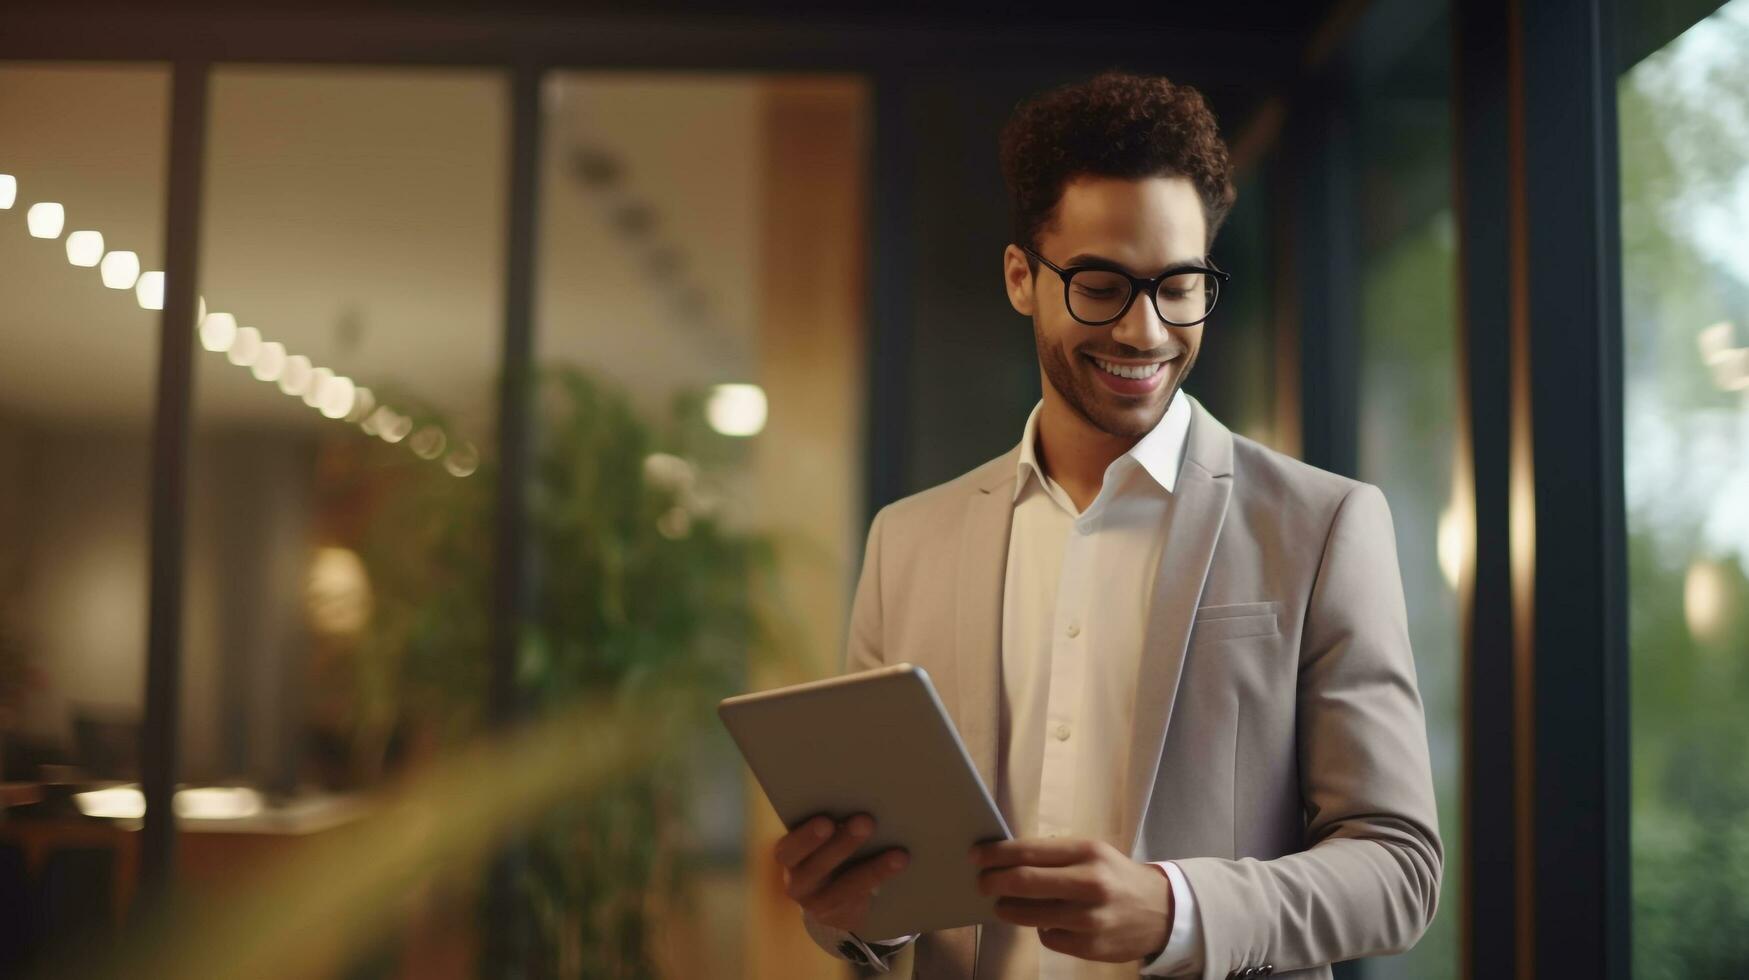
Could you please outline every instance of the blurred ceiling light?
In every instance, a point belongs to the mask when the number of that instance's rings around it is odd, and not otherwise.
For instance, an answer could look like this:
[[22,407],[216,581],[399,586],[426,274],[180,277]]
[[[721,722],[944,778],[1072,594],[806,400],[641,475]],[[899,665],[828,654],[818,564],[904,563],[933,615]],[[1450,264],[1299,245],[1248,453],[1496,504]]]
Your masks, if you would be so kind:
[[707,420],[714,430],[726,436],[745,437],[756,435],[764,428],[768,413],[767,398],[762,388],[754,384],[732,383],[718,385],[713,388],[706,405]]
[[253,376],[258,380],[265,382],[275,382],[281,377],[287,362],[286,350],[281,343],[270,341],[262,344],[261,349],[255,359],[251,369]]
[[409,441],[409,446],[414,453],[421,458],[429,460],[436,459],[443,454],[447,444],[447,438],[441,428],[435,425],[427,425],[420,428]]
[[1715,642],[1724,635],[1731,617],[1732,583],[1719,563],[1700,558],[1690,565],[1684,580],[1684,612],[1689,632],[1694,639],[1703,642]]
[[331,383],[335,376],[333,371],[325,367],[317,367],[312,370],[309,384],[303,390],[302,399],[308,407],[317,408],[321,406],[326,387]]
[[279,378],[279,387],[285,394],[300,397],[306,392],[312,379],[313,369],[308,358],[302,355],[289,355],[286,360]]
[[228,787],[217,786],[180,789],[173,796],[173,807],[178,817],[187,819],[216,820],[242,819],[259,814],[263,808],[263,799],[256,790],[245,787]]
[[393,445],[398,443],[407,437],[412,430],[413,423],[411,418],[385,408],[388,417],[379,425],[381,439]]
[[108,288],[120,290],[131,289],[135,286],[141,270],[139,259],[136,252],[125,250],[107,252],[103,257],[100,264],[100,271],[103,284]]
[[104,239],[100,232],[93,230],[77,230],[67,236],[65,244],[69,263],[74,266],[87,268],[97,266],[104,254]]
[[15,176],[8,174],[0,174],[0,209],[11,209],[16,201],[17,191],[17,182]]
[[244,326],[238,328],[235,338],[227,353],[227,358],[232,364],[242,367],[252,366],[262,354],[263,344],[260,332],[256,328]]
[[32,237],[44,239],[54,239],[60,237],[65,221],[65,210],[61,204],[52,202],[43,202],[32,205],[27,212],[27,228]]
[[353,411],[356,401],[358,389],[350,379],[343,376],[338,376],[331,379],[323,388],[320,398],[319,409],[326,418],[338,420],[347,418]]
[[369,388],[357,385],[352,409],[344,416],[347,422],[362,423],[368,420],[376,405],[374,395]]
[[471,442],[463,442],[444,459],[444,466],[451,475],[462,479],[472,474],[477,470],[479,463],[479,455],[476,447]]
[[89,817],[112,819],[142,819],[145,813],[145,801],[142,791],[134,785],[108,787],[74,794],[72,800],[81,813]]
[[237,338],[238,326],[235,318],[232,314],[224,312],[215,312],[208,315],[202,320],[199,333],[202,345],[208,352],[223,353],[229,351]]
[[141,273],[135,285],[136,298],[141,308],[147,310],[162,310],[164,303],[164,271],[153,270]]

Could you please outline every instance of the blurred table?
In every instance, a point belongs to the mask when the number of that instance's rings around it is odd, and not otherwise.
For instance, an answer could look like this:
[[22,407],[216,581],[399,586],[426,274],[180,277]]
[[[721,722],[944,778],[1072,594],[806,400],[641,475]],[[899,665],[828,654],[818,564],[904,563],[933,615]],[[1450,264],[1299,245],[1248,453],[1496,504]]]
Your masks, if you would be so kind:
[[[179,818],[176,862],[179,880],[198,888],[233,882],[262,863],[293,853],[312,839],[351,823],[367,813],[368,801],[358,796],[313,794],[276,804],[270,803],[256,814],[224,819]],[[51,854],[61,851],[81,849],[109,851],[114,860],[110,899],[113,919],[121,923],[130,905],[138,882],[140,821],[136,819],[102,819],[77,814],[27,815],[18,810],[42,799],[35,784],[0,784],[0,805],[6,806],[8,814],[0,823],[0,842],[10,843],[21,850],[28,875],[40,876]]]

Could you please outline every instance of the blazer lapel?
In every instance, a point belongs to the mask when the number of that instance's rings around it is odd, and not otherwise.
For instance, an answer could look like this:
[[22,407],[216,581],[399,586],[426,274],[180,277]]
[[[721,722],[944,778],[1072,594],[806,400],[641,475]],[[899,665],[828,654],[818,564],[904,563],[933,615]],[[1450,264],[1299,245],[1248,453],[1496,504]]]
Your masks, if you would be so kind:
[[955,637],[958,726],[962,740],[991,794],[997,793],[997,773],[1002,605],[1008,545],[1013,510],[1011,495],[1018,453],[1013,452],[987,465],[966,503],[965,521],[961,531],[958,564]]
[[1160,566],[1156,574],[1144,637],[1125,790],[1125,822],[1122,839],[1129,839],[1132,854],[1139,841],[1148,800],[1152,796],[1185,657],[1189,635],[1218,540],[1232,488],[1232,437],[1230,431],[1193,399],[1194,412],[1185,458],[1171,502]]

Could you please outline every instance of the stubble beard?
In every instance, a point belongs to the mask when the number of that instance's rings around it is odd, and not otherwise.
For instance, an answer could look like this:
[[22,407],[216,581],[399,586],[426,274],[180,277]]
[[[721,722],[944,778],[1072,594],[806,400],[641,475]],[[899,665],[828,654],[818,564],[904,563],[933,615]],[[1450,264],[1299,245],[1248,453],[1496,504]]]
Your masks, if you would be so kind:
[[[1182,355],[1184,365],[1164,381],[1165,395],[1145,420],[1138,420],[1129,412],[1101,411],[1098,391],[1088,389],[1097,382],[1076,371],[1061,346],[1047,340],[1034,317],[1035,346],[1038,359],[1047,381],[1071,409],[1090,425],[1102,432],[1120,439],[1140,439],[1157,426],[1193,367],[1198,352],[1193,349]],[[1173,371],[1177,361],[1162,366],[1162,371]]]

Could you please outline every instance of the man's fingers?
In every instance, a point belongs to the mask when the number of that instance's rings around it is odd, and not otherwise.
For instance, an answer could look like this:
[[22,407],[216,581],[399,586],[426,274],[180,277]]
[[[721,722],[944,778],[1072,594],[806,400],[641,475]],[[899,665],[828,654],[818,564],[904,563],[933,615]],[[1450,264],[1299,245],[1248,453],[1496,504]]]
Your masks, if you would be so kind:
[[837,909],[867,898],[881,883],[899,873],[909,864],[909,857],[903,850],[894,848],[860,862],[844,870],[829,884],[815,892],[809,907],[821,909]]
[[1094,904],[1107,899],[1106,890],[1081,867],[1038,867],[1022,866],[990,869],[979,873],[978,885],[980,892],[987,895],[1028,899],[1052,899]]
[[832,875],[873,833],[874,821],[866,815],[858,815],[844,822],[828,840],[790,870],[787,888],[789,896],[800,901],[815,893]]
[[1003,898],[995,904],[996,915],[1005,922],[1019,926],[1076,932],[1090,932],[1096,928],[1094,912],[1089,906],[1065,901],[1010,898]]
[[1098,853],[1098,843],[1088,840],[1064,838],[1032,838],[996,842],[975,846],[971,853],[971,860],[979,869],[1019,866],[1048,867],[1061,867],[1092,860]]
[[1041,945],[1053,951],[1083,959],[1095,959],[1093,947],[1096,937],[1090,933],[1072,931],[1064,929],[1046,928],[1038,930]]
[[774,857],[782,867],[792,870],[833,836],[836,825],[829,817],[817,816],[800,824],[779,839],[774,848]]

